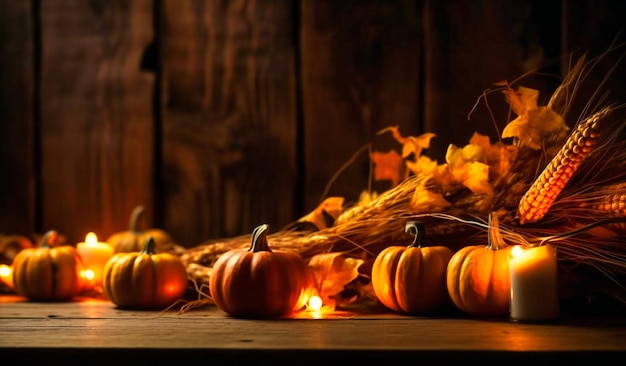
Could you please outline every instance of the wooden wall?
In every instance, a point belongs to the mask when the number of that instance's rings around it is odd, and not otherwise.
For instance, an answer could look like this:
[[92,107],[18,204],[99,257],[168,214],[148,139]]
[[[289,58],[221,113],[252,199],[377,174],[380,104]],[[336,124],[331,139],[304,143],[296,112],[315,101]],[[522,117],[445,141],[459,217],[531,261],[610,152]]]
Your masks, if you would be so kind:
[[[187,248],[209,239],[239,235],[264,222],[277,230],[312,210],[326,196],[339,195],[353,201],[369,185],[370,165],[366,153],[356,153],[370,142],[378,143],[377,130],[396,125],[405,136],[431,132],[437,135],[426,154],[442,161],[448,144],[464,145],[474,131],[497,137],[494,124],[483,103],[467,118],[479,95],[496,81],[511,80],[537,67],[553,76],[533,76],[524,84],[549,94],[566,68],[570,51],[602,52],[617,38],[626,18],[626,7],[621,0],[475,0],[131,0],[0,0],[0,233],[31,236],[50,229],[58,230],[71,242],[81,241],[89,230],[103,237],[127,229],[129,213],[139,203],[146,208],[141,227],[162,227]],[[506,122],[507,110],[500,96],[490,102],[500,128]],[[623,76],[619,74],[612,81],[618,83],[617,94],[623,98]]]

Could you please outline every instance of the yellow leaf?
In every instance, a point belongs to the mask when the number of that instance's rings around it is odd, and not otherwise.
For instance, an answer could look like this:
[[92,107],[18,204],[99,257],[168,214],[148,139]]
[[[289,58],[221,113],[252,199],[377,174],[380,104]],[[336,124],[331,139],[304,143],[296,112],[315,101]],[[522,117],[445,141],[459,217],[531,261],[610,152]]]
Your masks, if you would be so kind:
[[359,266],[364,262],[363,260],[349,257],[341,252],[328,253],[315,255],[310,258],[308,264],[314,274],[319,294],[323,302],[338,294],[343,291],[345,286],[357,278]]
[[520,145],[529,147],[536,150],[540,149],[544,140],[555,136],[560,138],[565,137],[569,130],[562,117],[547,106],[537,106],[538,91],[533,89],[523,87],[519,87],[516,92],[509,88],[503,91],[512,109],[519,116],[507,124],[502,133],[502,138],[515,138]]
[[419,183],[416,188],[411,199],[411,210],[416,213],[440,212],[452,205],[444,199],[443,195],[433,192],[426,188],[427,176],[422,176]]
[[469,144],[462,148],[450,144],[446,156],[446,160],[448,164],[448,169],[457,181],[461,183],[468,188],[475,194],[485,194],[489,195],[493,194],[493,190],[489,182],[489,166],[481,162],[483,155],[483,148],[475,144]]
[[430,140],[436,135],[432,133],[425,133],[417,137],[410,136],[403,140],[402,157],[407,158],[412,153],[416,159],[421,156],[422,150],[430,147]]
[[407,167],[412,173],[416,174],[425,173],[431,171],[437,167],[437,161],[431,159],[425,156],[421,156],[414,161],[405,161]]
[[483,156],[482,161],[489,166],[489,179],[492,181],[499,179],[508,175],[517,150],[514,146],[506,145],[499,141],[493,144],[490,141],[489,137],[475,132],[470,140],[470,144],[481,146],[483,150]]

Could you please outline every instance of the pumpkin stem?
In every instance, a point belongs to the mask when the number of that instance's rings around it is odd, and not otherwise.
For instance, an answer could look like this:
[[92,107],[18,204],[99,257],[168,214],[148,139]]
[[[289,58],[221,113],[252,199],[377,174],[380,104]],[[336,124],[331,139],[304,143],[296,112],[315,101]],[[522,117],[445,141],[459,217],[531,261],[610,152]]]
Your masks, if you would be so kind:
[[420,248],[422,244],[425,234],[425,230],[424,226],[421,222],[413,221],[408,221],[405,226],[405,232],[409,233],[414,235],[414,239],[412,243],[407,247],[413,247]]
[[40,247],[43,248],[50,248],[50,242],[51,242],[57,237],[58,233],[54,230],[50,230],[44,234],[41,239],[41,243]]
[[267,237],[267,233],[269,228],[269,224],[263,224],[258,226],[253,230],[252,235],[251,246],[249,250],[250,252],[254,252],[267,251],[271,252],[268,242]]
[[488,218],[488,243],[487,248],[494,250],[498,250],[503,248],[509,245],[505,243],[500,231],[499,226],[499,220],[498,216],[494,213],[490,211]]
[[142,214],[145,208],[141,205],[137,205],[133,210],[130,217],[129,228],[129,230],[134,232],[138,231],[137,226],[139,219]]
[[146,254],[151,255],[155,254],[155,242],[153,237],[149,235],[146,239],[145,245],[144,246],[140,253],[141,254]]

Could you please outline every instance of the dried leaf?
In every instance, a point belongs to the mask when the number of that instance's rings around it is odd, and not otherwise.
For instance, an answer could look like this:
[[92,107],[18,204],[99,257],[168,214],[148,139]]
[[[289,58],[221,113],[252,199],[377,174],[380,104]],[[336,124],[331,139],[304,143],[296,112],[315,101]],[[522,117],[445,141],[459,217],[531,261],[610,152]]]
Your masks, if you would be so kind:
[[505,145],[501,142],[491,143],[489,137],[475,132],[470,140],[470,144],[482,147],[483,151],[483,157],[482,161],[489,166],[490,181],[494,181],[508,175],[510,171],[512,163],[515,158],[516,149],[514,147]]
[[493,190],[489,182],[489,166],[481,162],[483,155],[483,149],[480,145],[469,144],[462,148],[450,144],[446,156],[446,160],[448,164],[448,169],[457,181],[461,183],[468,188],[475,194],[482,194],[493,195]]
[[298,222],[311,222],[319,229],[330,227],[343,210],[344,198],[342,197],[328,197],[315,209],[308,214],[299,219]]
[[430,172],[436,168],[438,164],[437,161],[433,160],[428,157],[424,156],[420,156],[414,161],[406,161],[405,163],[408,169],[414,174],[418,174]]
[[403,180],[403,158],[394,150],[387,152],[371,152],[371,158],[374,164],[374,180],[391,180],[392,186],[396,186],[399,182]]
[[411,199],[411,210],[416,213],[439,212],[452,205],[440,194],[432,192],[426,187],[426,183],[429,177],[425,175],[421,177],[420,181],[415,190]]
[[347,256],[341,252],[334,252],[332,253],[319,254],[310,258],[308,263],[313,272],[318,289],[319,295],[324,302],[343,291],[345,286],[358,277],[358,268],[364,261],[360,259],[352,258]]
[[548,107],[544,106],[537,106],[538,91],[533,89],[522,87],[518,87],[517,92],[509,88],[503,91],[512,109],[519,116],[508,124],[506,125],[502,133],[502,138],[516,138],[518,143],[523,146],[527,146],[538,151],[542,146],[542,142],[547,138],[556,136],[561,137],[565,137],[569,129],[560,115]]

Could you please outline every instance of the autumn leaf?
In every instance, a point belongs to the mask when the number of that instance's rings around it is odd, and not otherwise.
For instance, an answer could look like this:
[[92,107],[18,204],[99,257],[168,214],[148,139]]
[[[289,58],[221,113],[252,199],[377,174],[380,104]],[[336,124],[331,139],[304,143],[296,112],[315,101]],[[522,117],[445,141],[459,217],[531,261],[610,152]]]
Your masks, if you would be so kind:
[[426,187],[426,183],[429,177],[426,175],[418,176],[419,181],[411,199],[411,210],[416,213],[439,212],[452,205],[440,194],[433,192]]
[[399,182],[403,180],[403,158],[394,150],[387,152],[371,152],[371,159],[374,164],[374,173],[373,175],[375,180],[387,180],[391,181],[392,186],[396,186]]
[[455,179],[471,190],[474,194],[482,194],[493,195],[493,190],[489,182],[489,166],[481,162],[483,155],[483,148],[479,145],[473,144],[469,144],[462,148],[450,144],[446,154],[446,160],[448,165],[448,169]]
[[411,161],[407,160],[405,163],[407,167],[413,174],[417,174],[426,173],[436,168],[438,164],[436,160],[433,160],[428,157],[424,156],[419,156],[415,161]]
[[517,149],[511,145],[506,145],[499,141],[493,144],[490,141],[489,137],[475,132],[474,134],[470,139],[470,144],[482,147],[483,151],[483,156],[482,161],[489,166],[489,180],[492,181],[499,179],[508,175],[515,157]]
[[310,258],[308,264],[314,274],[319,294],[323,302],[333,301],[332,297],[343,291],[345,286],[354,280],[359,275],[358,270],[359,266],[364,262],[363,260],[349,257],[341,252],[333,252],[331,253],[317,254]]
[[422,152],[422,150],[430,147],[430,140],[436,136],[435,134],[431,133],[425,133],[419,136],[410,136],[406,137],[401,134],[397,126],[391,126],[379,131],[378,135],[385,132],[390,132],[394,138],[398,143],[402,145],[402,157],[405,158],[409,156],[412,152],[416,158],[420,156]]
[[393,186],[395,186],[408,177],[409,173],[418,174],[429,170],[437,166],[437,162],[430,159],[422,155],[422,150],[430,147],[430,142],[436,135],[432,133],[425,133],[419,136],[403,136],[399,131],[398,126],[392,126],[379,131],[378,134],[389,132],[393,137],[401,146],[401,155],[393,150],[387,153],[375,152],[371,154],[371,158],[375,165],[374,172],[374,179],[379,180],[390,180]]
[[311,222],[319,229],[323,229],[333,225],[333,223],[342,212],[343,211],[344,197],[328,197],[315,209],[308,214],[299,219],[298,222]]
[[517,91],[507,88],[502,91],[504,94],[513,111],[518,117],[506,125],[502,133],[502,138],[515,138],[520,145],[529,147],[536,150],[541,149],[543,141],[547,138],[556,136],[560,138],[565,136],[569,130],[562,117],[547,106],[538,106],[537,101],[539,93],[534,89],[523,87],[518,87]]

